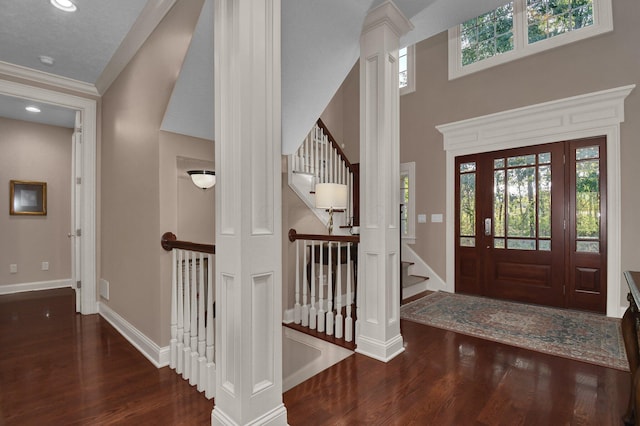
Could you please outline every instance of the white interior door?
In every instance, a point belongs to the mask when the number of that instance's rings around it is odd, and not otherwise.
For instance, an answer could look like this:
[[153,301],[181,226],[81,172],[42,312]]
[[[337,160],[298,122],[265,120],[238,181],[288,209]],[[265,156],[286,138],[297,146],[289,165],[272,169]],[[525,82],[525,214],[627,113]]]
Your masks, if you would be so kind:
[[80,226],[82,215],[82,193],[81,188],[83,175],[82,170],[83,163],[82,158],[82,115],[81,111],[76,111],[76,115],[74,132],[72,138],[73,147],[72,152],[73,159],[72,160],[73,167],[72,174],[72,207],[71,230],[68,235],[71,240],[72,274],[72,280],[76,295],[76,312],[81,312],[82,303],[81,264],[81,257],[82,231]]

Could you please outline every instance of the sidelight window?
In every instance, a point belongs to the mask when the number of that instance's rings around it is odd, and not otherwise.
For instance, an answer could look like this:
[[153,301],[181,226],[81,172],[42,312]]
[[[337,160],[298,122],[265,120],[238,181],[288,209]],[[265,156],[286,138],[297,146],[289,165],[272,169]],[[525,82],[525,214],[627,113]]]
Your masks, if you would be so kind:
[[476,165],[475,161],[466,163],[461,163],[459,167],[459,191],[460,195],[459,206],[459,225],[460,247],[475,247],[476,243]]

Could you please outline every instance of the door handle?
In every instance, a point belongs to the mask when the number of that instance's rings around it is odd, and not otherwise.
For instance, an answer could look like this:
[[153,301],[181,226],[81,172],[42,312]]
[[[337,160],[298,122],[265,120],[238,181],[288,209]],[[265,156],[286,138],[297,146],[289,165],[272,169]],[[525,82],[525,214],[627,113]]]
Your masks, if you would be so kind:
[[491,236],[492,234],[492,219],[490,218],[485,218],[484,223],[484,230],[485,236]]

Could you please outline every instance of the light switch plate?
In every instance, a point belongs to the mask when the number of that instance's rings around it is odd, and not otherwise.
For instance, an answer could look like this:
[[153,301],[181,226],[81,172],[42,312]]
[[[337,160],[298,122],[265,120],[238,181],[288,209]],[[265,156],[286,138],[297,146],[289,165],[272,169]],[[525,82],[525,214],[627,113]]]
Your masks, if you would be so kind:
[[434,223],[439,223],[443,222],[443,215],[441,214],[432,214],[431,217],[431,222]]
[[427,223],[426,214],[418,214],[418,223]]

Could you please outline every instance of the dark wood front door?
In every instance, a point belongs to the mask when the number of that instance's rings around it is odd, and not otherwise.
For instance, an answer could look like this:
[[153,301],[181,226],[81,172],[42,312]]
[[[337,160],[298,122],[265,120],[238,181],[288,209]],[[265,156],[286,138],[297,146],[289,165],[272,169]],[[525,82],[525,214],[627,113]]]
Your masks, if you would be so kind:
[[546,305],[604,312],[606,307],[606,180],[605,138],[578,140],[458,157],[456,161],[456,292],[466,293]]

